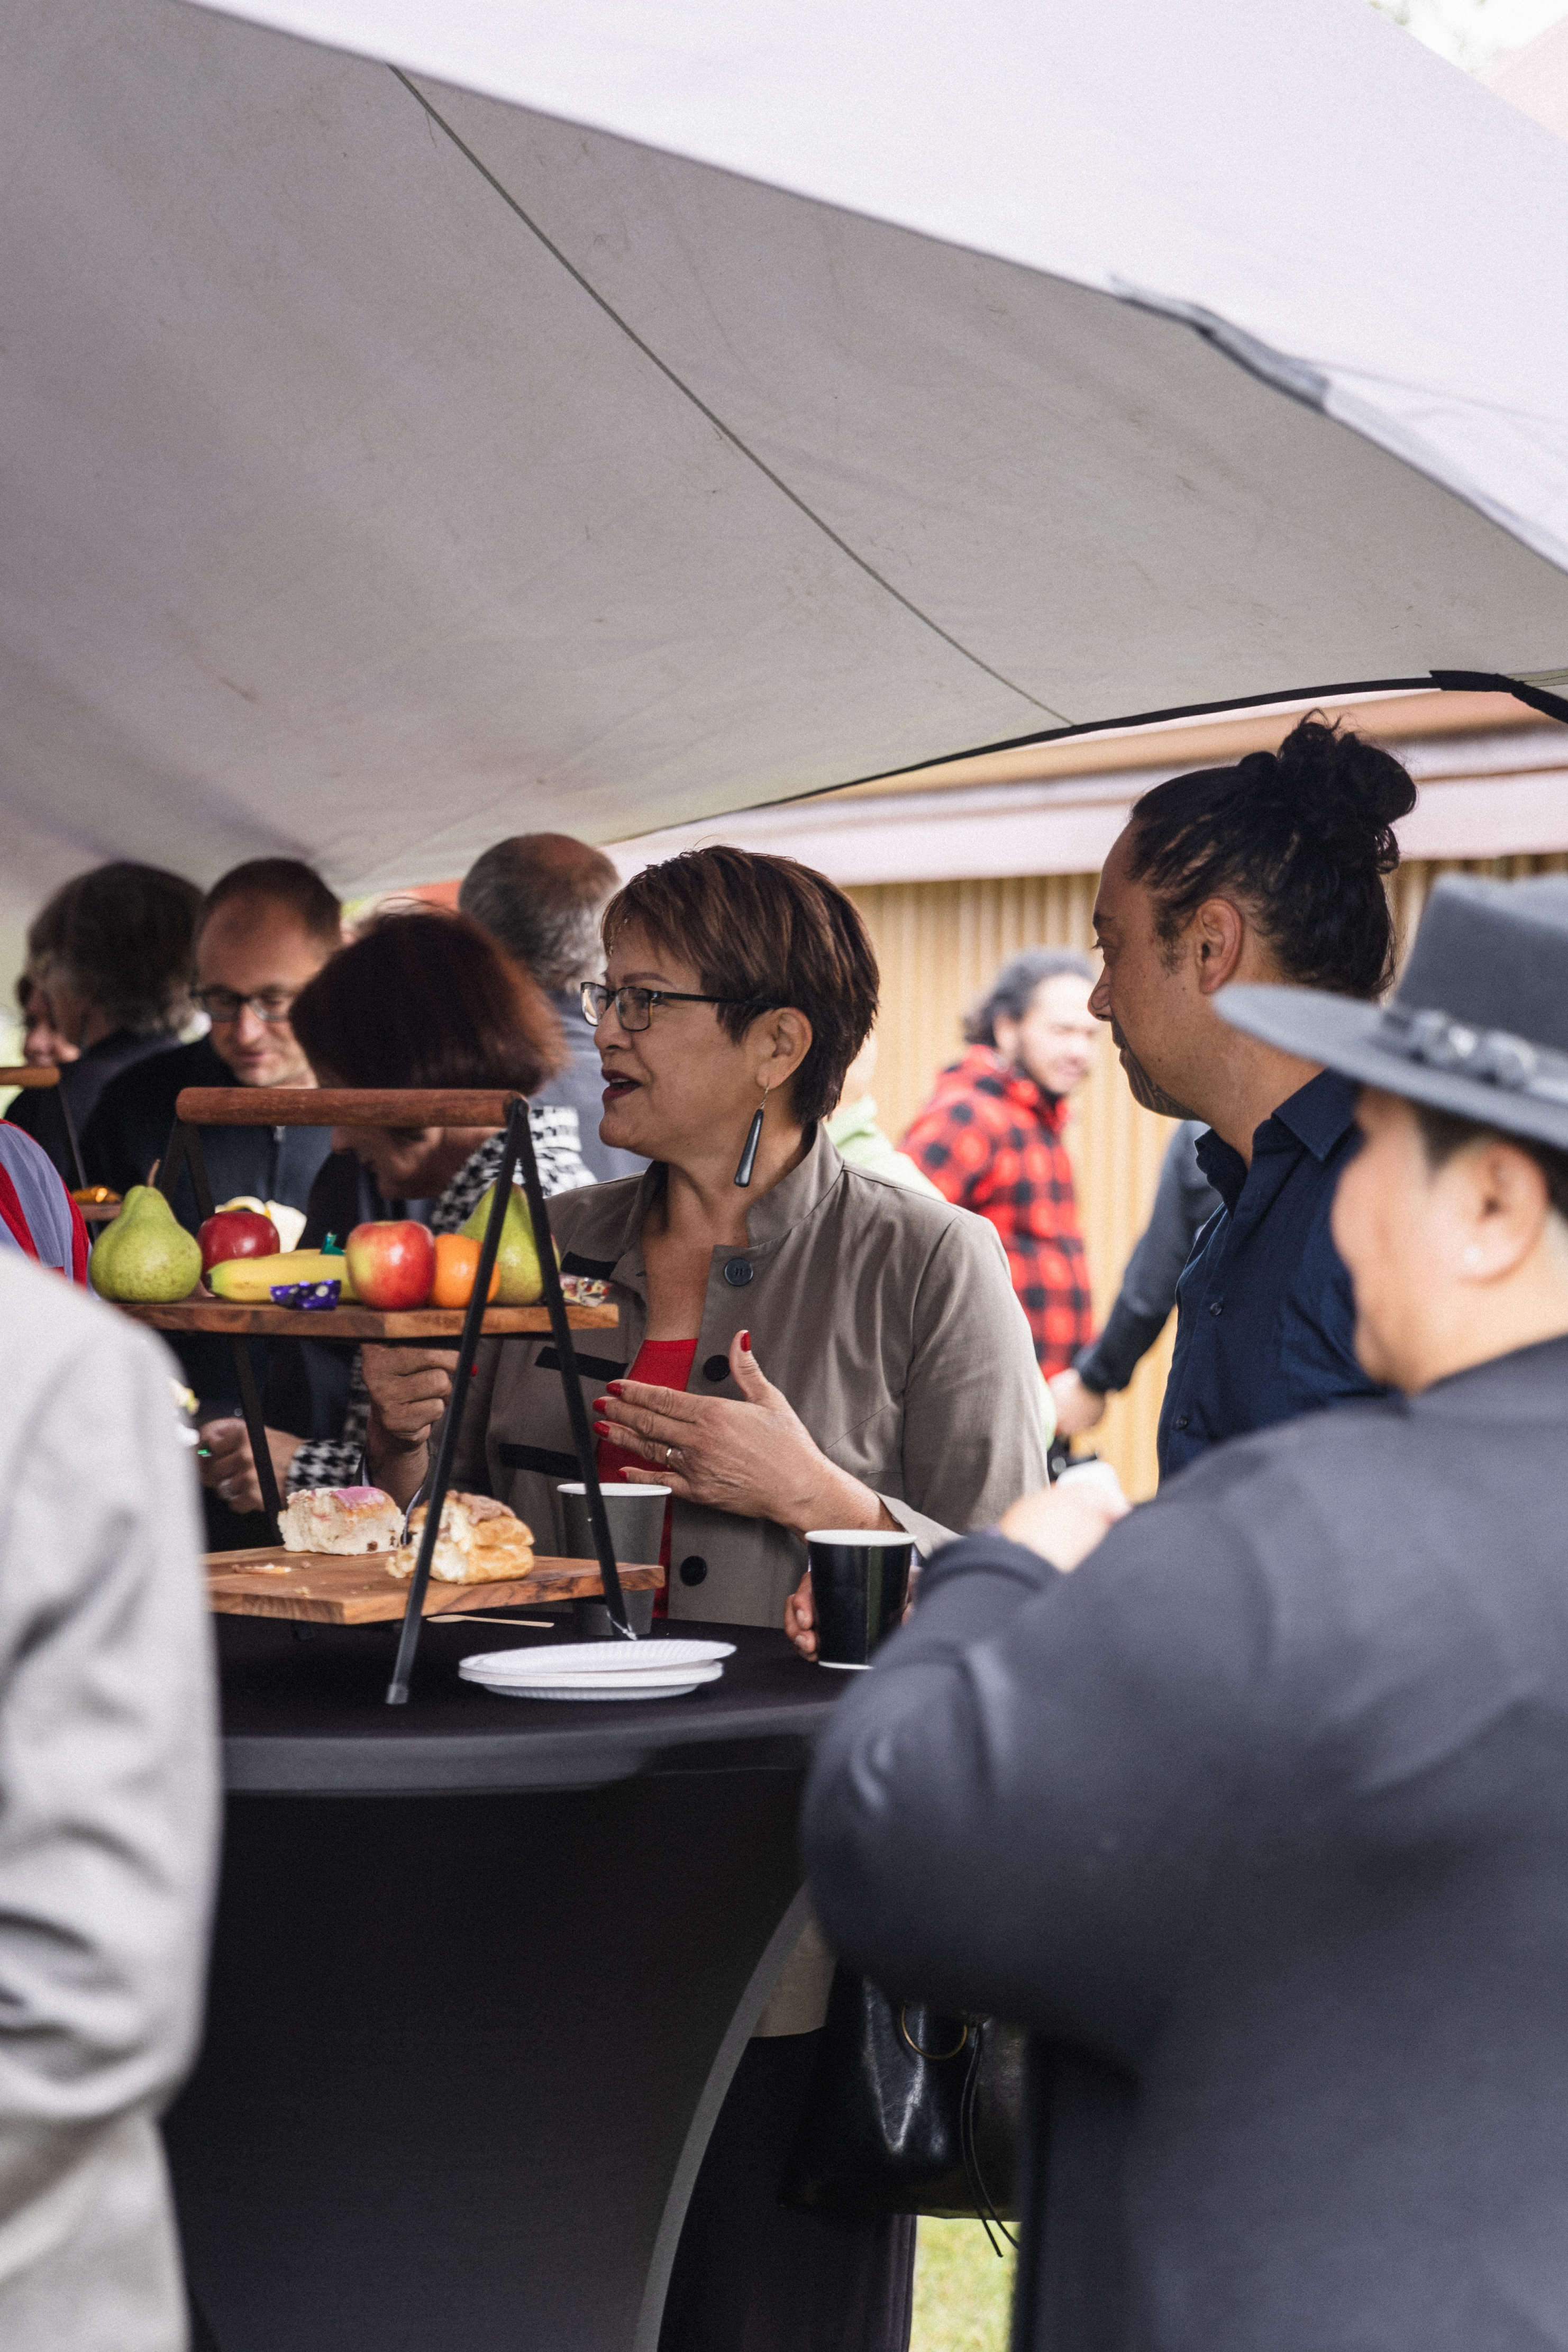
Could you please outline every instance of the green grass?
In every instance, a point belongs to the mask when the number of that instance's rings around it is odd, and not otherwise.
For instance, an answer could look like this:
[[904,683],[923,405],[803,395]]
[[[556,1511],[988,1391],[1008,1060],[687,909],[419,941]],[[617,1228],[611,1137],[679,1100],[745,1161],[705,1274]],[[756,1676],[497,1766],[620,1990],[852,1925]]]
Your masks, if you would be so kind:
[[1004,2242],[1005,2261],[996,2258],[979,2221],[922,2219],[919,2225],[911,2352],[1007,2352],[1015,2257]]

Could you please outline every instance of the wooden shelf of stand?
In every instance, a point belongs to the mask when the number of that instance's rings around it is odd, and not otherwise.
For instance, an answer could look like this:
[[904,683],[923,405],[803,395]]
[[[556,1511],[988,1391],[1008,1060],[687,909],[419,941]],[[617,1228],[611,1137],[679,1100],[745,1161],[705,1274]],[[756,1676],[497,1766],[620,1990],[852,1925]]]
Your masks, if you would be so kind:
[[[424,1340],[458,1342],[466,1310],[433,1308],[382,1311],[353,1305],[314,1311],[206,1300],[188,1300],[168,1305],[120,1304],[121,1312],[159,1330],[294,1339],[347,1339],[374,1342]],[[549,1333],[548,1310],[542,1305],[487,1307],[482,1328],[487,1338]],[[567,1304],[567,1318],[573,1329],[607,1328],[618,1325],[618,1309],[613,1305]]]
[[[402,1619],[408,1597],[408,1581],[390,1575],[384,1555],[344,1557],[263,1549],[212,1553],[206,1556],[210,1608],[216,1613],[280,1618],[342,1626]],[[582,1559],[536,1556],[526,1574],[511,1579],[457,1584],[430,1580],[422,1613],[429,1618],[603,1596],[598,1563]],[[657,1565],[622,1565],[619,1571],[625,1591],[657,1589],[665,1582],[665,1570]]]

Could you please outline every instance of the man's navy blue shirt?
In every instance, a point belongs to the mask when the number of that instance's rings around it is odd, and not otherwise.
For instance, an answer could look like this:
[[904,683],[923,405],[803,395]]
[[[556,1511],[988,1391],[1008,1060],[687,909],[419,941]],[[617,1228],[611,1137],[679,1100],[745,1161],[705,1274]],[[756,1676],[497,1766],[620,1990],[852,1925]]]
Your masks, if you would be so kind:
[[1162,1481],[1223,1439],[1275,1424],[1343,1399],[1384,1394],[1361,1370],[1353,1355],[1353,1298],[1349,1275],[1331,1241],[1329,1219],[1339,1173],[1354,1148],[1355,1082],[1324,1071],[1280,1105],[1255,1131],[1251,1166],[1213,1130],[1199,1139],[1195,1156],[1225,1204],[1201,1231],[1177,1287],[1178,1330],[1158,1433]]

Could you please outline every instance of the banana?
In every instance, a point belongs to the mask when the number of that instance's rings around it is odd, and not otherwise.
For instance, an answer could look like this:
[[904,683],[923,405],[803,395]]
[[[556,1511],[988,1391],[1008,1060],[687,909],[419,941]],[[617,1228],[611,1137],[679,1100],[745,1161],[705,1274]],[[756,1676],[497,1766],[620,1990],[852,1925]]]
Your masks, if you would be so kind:
[[335,1279],[341,1283],[342,1303],[352,1303],[353,1296],[345,1257],[315,1250],[300,1250],[222,1262],[211,1267],[206,1279],[215,1296],[230,1303],[269,1304],[273,1286]]

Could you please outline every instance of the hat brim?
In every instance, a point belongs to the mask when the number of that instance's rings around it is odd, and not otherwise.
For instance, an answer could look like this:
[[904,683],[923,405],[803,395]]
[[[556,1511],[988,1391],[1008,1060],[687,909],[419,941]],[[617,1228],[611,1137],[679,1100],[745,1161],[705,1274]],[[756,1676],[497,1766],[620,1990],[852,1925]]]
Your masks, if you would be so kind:
[[1229,1025],[1306,1061],[1316,1062],[1367,1086],[1568,1151],[1568,1105],[1553,1104],[1490,1081],[1436,1067],[1412,1059],[1379,1041],[1383,1009],[1364,1001],[1302,988],[1250,984],[1227,987],[1215,997],[1215,1007]]

